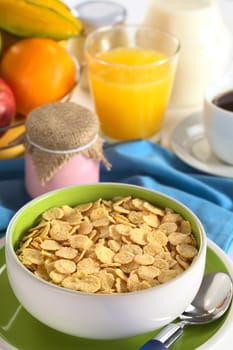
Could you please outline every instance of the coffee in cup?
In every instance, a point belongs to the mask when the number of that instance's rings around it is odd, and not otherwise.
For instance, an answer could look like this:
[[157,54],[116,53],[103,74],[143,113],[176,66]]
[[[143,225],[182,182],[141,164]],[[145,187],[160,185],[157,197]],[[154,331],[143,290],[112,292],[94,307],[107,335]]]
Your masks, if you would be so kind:
[[233,90],[222,93],[218,96],[215,97],[212,102],[217,106],[220,108],[225,109],[225,110],[233,112]]
[[206,90],[204,98],[203,118],[205,133],[209,144],[211,149],[216,156],[222,161],[227,163],[233,165],[233,77],[223,77],[222,79],[209,85]]

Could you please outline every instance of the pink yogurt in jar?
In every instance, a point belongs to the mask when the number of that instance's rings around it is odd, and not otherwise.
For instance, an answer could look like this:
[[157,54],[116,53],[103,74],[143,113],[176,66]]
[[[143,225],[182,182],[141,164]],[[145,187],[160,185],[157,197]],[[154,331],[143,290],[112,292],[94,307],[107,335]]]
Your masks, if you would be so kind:
[[69,159],[69,160],[62,168],[58,170],[50,180],[43,186],[41,185],[36,173],[36,170],[32,158],[31,154],[27,153],[25,155],[25,183],[26,189],[29,195],[33,198],[53,190],[60,188],[79,184],[94,183],[99,181],[99,173],[100,161],[86,157],[81,154],[78,154]]
[[25,126],[25,132],[22,137],[25,147],[25,186],[29,195],[33,198],[48,192],[64,187],[90,183],[95,183],[99,181],[100,161],[102,161],[107,169],[110,169],[110,165],[103,155],[103,141],[99,134],[99,123],[95,114],[90,110],[85,107],[73,102],[53,102],[42,105],[36,108],[30,112],[26,119]]

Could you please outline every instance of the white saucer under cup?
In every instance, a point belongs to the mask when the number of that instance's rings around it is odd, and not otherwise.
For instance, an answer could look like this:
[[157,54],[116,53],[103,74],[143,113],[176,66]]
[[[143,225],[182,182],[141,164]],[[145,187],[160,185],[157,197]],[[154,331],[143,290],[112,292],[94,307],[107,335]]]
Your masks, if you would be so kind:
[[177,124],[172,133],[171,138],[171,145],[174,152],[180,159],[189,165],[197,169],[210,174],[215,175],[226,177],[233,178],[233,165],[228,164],[222,161],[214,155],[210,147],[206,137],[204,129],[202,116],[201,112],[185,117],[182,121]]

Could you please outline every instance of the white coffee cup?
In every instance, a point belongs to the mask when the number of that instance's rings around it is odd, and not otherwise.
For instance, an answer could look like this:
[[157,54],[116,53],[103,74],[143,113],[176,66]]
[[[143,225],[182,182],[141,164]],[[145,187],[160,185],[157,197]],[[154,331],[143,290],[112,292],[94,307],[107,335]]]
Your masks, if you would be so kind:
[[233,164],[233,111],[226,109],[221,104],[222,98],[226,98],[226,94],[232,92],[231,98],[231,102],[233,106],[233,76],[228,77],[224,77],[217,81],[209,85],[206,89],[204,98],[203,117],[204,127],[207,140],[213,153],[221,160],[229,164]]

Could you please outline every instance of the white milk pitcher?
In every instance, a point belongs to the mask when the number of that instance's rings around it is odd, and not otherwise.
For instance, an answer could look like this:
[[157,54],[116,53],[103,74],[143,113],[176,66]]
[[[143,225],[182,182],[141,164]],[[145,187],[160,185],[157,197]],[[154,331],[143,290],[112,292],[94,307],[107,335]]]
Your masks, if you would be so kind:
[[173,34],[180,39],[181,47],[180,56],[170,103],[170,107],[202,107],[205,88],[208,84],[222,75],[229,69],[231,61],[232,39],[229,31],[224,22],[220,8],[217,1],[213,0],[149,0],[148,9],[142,24],[158,27]]

